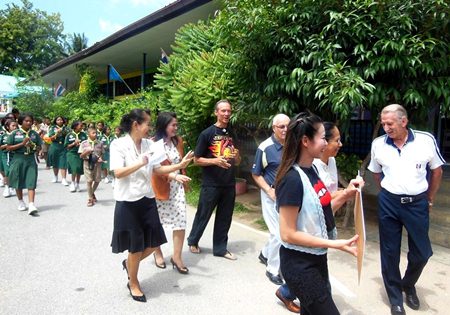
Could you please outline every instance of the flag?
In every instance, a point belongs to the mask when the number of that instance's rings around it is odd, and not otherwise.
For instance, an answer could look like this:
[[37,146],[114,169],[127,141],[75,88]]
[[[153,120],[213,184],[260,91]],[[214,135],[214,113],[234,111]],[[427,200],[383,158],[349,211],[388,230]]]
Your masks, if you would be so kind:
[[64,93],[66,89],[64,87],[61,83],[58,83],[58,84],[54,91],[54,96],[57,97],[62,96],[63,92]]
[[161,48],[161,62],[165,64],[168,64],[168,57],[165,51]]
[[120,81],[124,82],[124,81],[120,75],[114,67],[110,64],[109,67],[109,79],[112,81]]

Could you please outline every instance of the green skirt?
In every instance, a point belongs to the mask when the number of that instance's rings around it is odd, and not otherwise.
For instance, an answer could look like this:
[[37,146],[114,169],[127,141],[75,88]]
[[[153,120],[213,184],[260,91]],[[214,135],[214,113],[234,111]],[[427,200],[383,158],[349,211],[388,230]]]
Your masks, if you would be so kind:
[[67,168],[69,173],[73,175],[82,175],[84,174],[83,169],[83,161],[80,157],[78,153],[70,152],[71,151],[67,152]]
[[67,151],[64,146],[63,144],[60,144],[56,142],[53,142],[50,146],[48,154],[48,159],[49,165],[53,167],[53,168],[62,169],[67,169],[67,159],[66,155]]
[[13,154],[6,151],[1,151],[0,154],[0,171],[4,173],[7,178],[9,174],[10,165],[11,163],[11,159],[13,155]]
[[27,155],[19,154],[14,154],[13,158],[10,165],[9,174],[8,178],[10,187],[17,189],[27,189],[31,190],[36,188],[37,179],[38,175],[38,167],[35,156],[34,154]]
[[106,151],[103,156],[102,158],[104,162],[101,165],[101,169],[103,170],[105,169],[109,171],[109,167],[110,155],[109,151]]

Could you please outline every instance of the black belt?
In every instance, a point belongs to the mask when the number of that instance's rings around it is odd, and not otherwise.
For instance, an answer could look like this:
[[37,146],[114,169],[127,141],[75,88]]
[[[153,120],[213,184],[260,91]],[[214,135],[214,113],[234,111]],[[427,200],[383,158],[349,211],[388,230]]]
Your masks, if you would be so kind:
[[390,197],[394,199],[396,199],[402,204],[408,204],[414,202],[418,200],[427,199],[427,192],[424,192],[417,195],[402,195],[394,194],[390,192],[383,188],[382,190]]

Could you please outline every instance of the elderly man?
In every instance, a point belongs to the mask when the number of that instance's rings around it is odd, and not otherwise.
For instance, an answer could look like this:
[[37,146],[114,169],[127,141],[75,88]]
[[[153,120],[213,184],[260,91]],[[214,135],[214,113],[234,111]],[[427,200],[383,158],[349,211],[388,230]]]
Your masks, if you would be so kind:
[[[278,214],[275,204],[275,190],[273,185],[281,158],[283,146],[285,140],[287,129],[290,119],[287,115],[279,114],[273,118],[272,125],[273,134],[260,144],[256,152],[255,159],[252,169],[252,176],[255,182],[261,190],[261,201],[263,217],[270,233],[269,239],[262,250],[259,255],[259,260],[266,265],[266,275],[271,282],[278,285],[284,284],[279,272],[280,264],[279,256],[280,242],[278,237],[279,233],[279,225]],[[279,288],[276,293],[277,296],[291,312],[299,313],[300,309],[294,302],[295,296],[290,293],[286,286]]]
[[[377,138],[372,142],[371,157],[369,170],[374,173],[374,178],[381,185],[381,190],[378,196],[378,212],[382,274],[384,283],[391,306],[391,314],[404,314],[402,290],[406,295],[406,305],[415,310],[419,309],[420,305],[415,286],[428,260],[432,254],[431,244],[428,236],[429,222],[429,214],[442,177],[442,169],[441,165],[445,162],[440,154],[434,137],[429,133],[407,128],[408,120],[406,110],[398,104],[393,104],[385,107],[381,113],[381,123],[386,135]],[[402,231],[403,225],[408,233],[408,266],[402,279],[399,267]],[[427,181],[427,169],[430,169],[430,179]]]
[[283,282],[279,274],[280,261],[279,260],[279,250],[281,244],[277,237],[279,233],[279,227],[278,214],[275,208],[275,190],[273,185],[281,158],[283,146],[288,126],[290,120],[288,116],[283,114],[279,114],[274,117],[272,124],[273,134],[259,145],[255,155],[254,163],[252,169],[252,176],[255,182],[261,190],[261,201],[263,217],[270,233],[269,239],[259,255],[260,260],[267,265],[266,274],[270,281],[280,286]]
[[194,158],[195,164],[202,167],[202,187],[200,193],[197,211],[194,220],[191,232],[187,240],[191,252],[196,254],[200,253],[199,241],[208,223],[214,209],[217,207],[214,226],[213,237],[213,255],[223,257],[230,260],[237,260],[236,256],[227,250],[228,232],[231,225],[235,201],[235,166],[240,163],[240,157],[239,152],[235,145],[229,125],[232,112],[232,106],[228,100],[220,100],[215,104],[214,113],[217,118],[216,123],[202,131],[198,139],[194,154]]

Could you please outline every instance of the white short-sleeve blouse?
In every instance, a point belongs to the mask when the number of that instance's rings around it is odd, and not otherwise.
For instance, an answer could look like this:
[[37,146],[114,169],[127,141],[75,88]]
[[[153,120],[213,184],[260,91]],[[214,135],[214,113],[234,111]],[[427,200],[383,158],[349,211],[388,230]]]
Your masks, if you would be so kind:
[[113,171],[116,169],[136,164],[140,162],[145,154],[149,159],[149,164],[142,167],[133,173],[125,177],[121,178],[115,180],[114,191],[114,198],[118,201],[136,201],[142,199],[143,197],[154,198],[155,195],[151,185],[151,177],[154,168],[159,168],[161,163],[166,157],[164,152],[160,152],[158,144],[153,142],[148,139],[142,139],[141,146],[141,153],[139,153],[131,137],[127,135],[112,142],[110,148],[110,170]]

